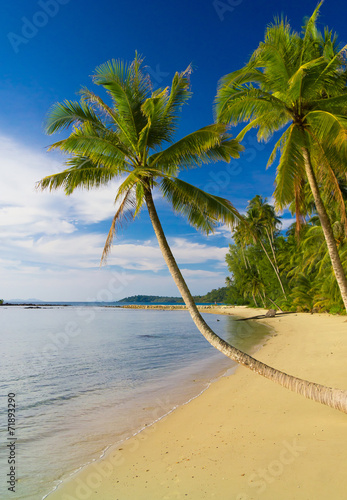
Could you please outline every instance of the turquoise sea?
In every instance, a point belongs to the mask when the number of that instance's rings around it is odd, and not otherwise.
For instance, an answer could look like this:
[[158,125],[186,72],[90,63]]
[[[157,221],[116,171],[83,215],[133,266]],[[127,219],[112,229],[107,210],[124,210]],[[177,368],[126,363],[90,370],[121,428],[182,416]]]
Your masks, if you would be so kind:
[[[0,465],[0,499],[39,500],[44,498],[66,478],[87,463],[99,458],[112,445],[120,442],[202,392],[210,382],[233,367],[233,363],[209,345],[197,330],[187,311],[141,310],[86,306],[28,308],[21,306],[1,306],[0,311],[1,332],[0,399],[1,442]],[[263,343],[269,332],[264,326],[251,322],[237,322],[230,316],[204,314],[205,321],[223,338],[250,353]],[[15,441],[16,492],[8,491],[7,475],[9,471],[8,457],[7,396],[10,392],[15,394],[16,414]]]

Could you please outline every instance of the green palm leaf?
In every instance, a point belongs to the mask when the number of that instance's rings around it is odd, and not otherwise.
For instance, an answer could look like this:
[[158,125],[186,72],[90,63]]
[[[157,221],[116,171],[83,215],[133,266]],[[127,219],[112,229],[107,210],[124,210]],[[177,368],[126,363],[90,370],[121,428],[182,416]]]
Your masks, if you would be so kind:
[[225,134],[226,126],[219,124],[213,124],[191,133],[159,153],[155,153],[148,158],[148,162],[151,167],[160,167],[164,172],[172,174],[176,173],[182,168],[189,168],[213,161],[217,161],[221,160],[228,161],[232,158],[239,157],[239,152],[244,148],[236,141],[229,138],[231,137]]
[[98,187],[111,181],[115,176],[119,175],[119,169],[113,167],[109,168],[95,164],[89,158],[81,156],[74,156],[65,163],[71,167],[61,172],[45,177],[36,184],[37,188],[43,190],[48,189],[51,191],[60,188],[64,188],[65,194],[70,195],[77,188],[81,188],[90,189],[94,187]]
[[104,124],[92,109],[84,102],[80,103],[66,100],[62,103],[53,104],[49,112],[46,124],[46,131],[48,134],[52,134],[58,131],[66,129],[73,125],[79,125],[88,122],[92,123],[95,127],[102,129],[104,128]]
[[238,220],[243,219],[241,215],[231,203],[227,200],[210,194],[186,182],[179,179],[172,179],[165,177],[161,182],[160,187],[163,194],[170,202],[175,212],[183,214],[194,227],[207,234],[213,232],[218,223],[223,223],[232,227]]

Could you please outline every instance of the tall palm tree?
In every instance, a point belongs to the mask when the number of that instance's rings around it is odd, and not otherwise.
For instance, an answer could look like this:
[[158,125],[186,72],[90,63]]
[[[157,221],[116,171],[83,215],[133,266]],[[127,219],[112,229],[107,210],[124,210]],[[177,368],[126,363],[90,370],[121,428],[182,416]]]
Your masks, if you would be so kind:
[[274,207],[267,202],[267,198],[263,199],[261,195],[257,195],[248,203],[248,208],[255,208],[258,212],[258,218],[262,221],[263,227],[267,237],[278,273],[279,271],[274,244],[275,239],[274,236],[278,229],[281,224],[280,220],[276,214]]
[[[266,227],[266,220],[261,216],[261,212],[255,207],[252,207],[247,210],[246,222],[249,229],[249,237],[253,239],[254,242],[258,242],[270,263],[275,273],[279,283],[284,297],[287,298],[276,261],[277,260],[272,260],[264,244],[263,239],[263,234]],[[273,248],[270,241],[270,245],[273,250]]]
[[304,186],[308,181],[322,226],[330,257],[346,310],[347,306],[347,281],[334,237],[330,220],[322,198],[333,199],[340,208],[340,219],[347,229],[346,212],[339,181],[346,179],[347,135],[347,97],[345,60],[346,46],[338,51],[336,36],[326,29],[323,35],[317,30],[316,21],[322,1],[305,25],[302,35],[294,33],[287,21],[279,20],[267,28],[265,39],[256,50],[245,67],[222,78],[217,95],[217,118],[219,122],[237,124],[241,122],[249,122],[237,138],[242,139],[248,130],[258,127],[258,140],[267,140],[280,130],[285,129],[271,154],[268,165],[272,164],[279,151],[280,156],[277,172],[275,196],[277,207],[282,208],[295,201],[298,223],[300,220]]
[[212,231],[218,220],[230,225],[240,216],[229,201],[209,194],[177,178],[180,169],[215,160],[228,160],[239,155],[240,145],[226,134],[226,127],[221,124],[207,126],[173,143],[172,139],[176,128],[179,110],[189,97],[189,70],[174,76],[171,87],[152,92],[150,81],[141,68],[141,61],[137,56],[130,66],[113,60],[97,68],[93,78],[95,83],[105,88],[111,99],[111,105],[106,104],[99,96],[84,87],[81,91],[81,102],[65,102],[54,105],[48,116],[47,129],[48,134],[74,126],[68,137],[52,145],[50,149],[59,149],[72,155],[67,161],[68,168],[60,173],[46,177],[37,184],[42,189],[56,189],[62,186],[68,196],[78,187],[87,189],[107,183],[114,178],[121,177],[123,181],[117,192],[116,201],[118,205],[106,243],[103,255],[103,260],[109,252],[117,224],[123,219],[136,217],[144,203],[147,208],[162,254],[173,278],[198,329],[211,344],[233,360],[278,383],[310,398],[333,407],[347,413],[347,392],[316,385],[293,377],[273,369],[231,346],[213,332],[201,316],[179,269],[164,234],[153,199],[153,189],[157,188],[170,203],[175,211],[184,214],[192,225],[207,233]]

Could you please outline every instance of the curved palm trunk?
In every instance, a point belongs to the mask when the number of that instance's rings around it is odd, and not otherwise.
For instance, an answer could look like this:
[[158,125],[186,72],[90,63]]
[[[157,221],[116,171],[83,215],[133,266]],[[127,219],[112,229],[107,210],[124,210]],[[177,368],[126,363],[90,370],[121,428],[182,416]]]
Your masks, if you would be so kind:
[[162,253],[166,263],[179,291],[196,326],[209,343],[220,351],[234,361],[271,380],[295,392],[315,401],[347,413],[347,391],[334,389],[300,379],[279,371],[255,359],[232,346],[216,335],[204,320],[199,312],[192,296],[178,267],[167,241],[155,208],[155,207],[150,189],[145,189],[145,198],[150,218]]
[[316,178],[313,169],[309,152],[307,148],[302,149],[305,165],[305,170],[312,193],[325,238],[330,258],[334,272],[346,310],[347,312],[347,279],[341,262],[333,232],[330,221],[320,194]]

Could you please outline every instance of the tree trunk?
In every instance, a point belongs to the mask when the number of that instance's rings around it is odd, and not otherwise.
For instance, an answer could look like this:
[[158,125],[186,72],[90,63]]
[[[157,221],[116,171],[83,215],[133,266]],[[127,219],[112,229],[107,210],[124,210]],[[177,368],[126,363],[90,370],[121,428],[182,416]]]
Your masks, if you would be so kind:
[[275,252],[274,247],[272,242],[271,237],[267,228],[265,227],[266,232],[268,237],[269,245],[270,243],[270,248],[271,248],[274,259],[274,261],[276,268],[279,274],[279,269]]
[[241,245],[241,250],[245,265],[246,269],[248,269],[248,267],[244,251],[244,248],[242,244]]
[[261,298],[263,304],[263,308],[266,309],[266,306],[264,298],[260,291],[259,290],[259,294]]
[[300,379],[279,371],[255,359],[232,346],[215,334],[202,317],[197,308],[193,298],[178,267],[167,241],[157,214],[150,189],[145,189],[145,198],[150,218],[162,253],[166,263],[179,291],[196,326],[209,343],[214,347],[234,361],[271,380],[295,392],[315,401],[347,413],[347,391],[334,389]]
[[281,289],[285,298],[286,300],[287,298],[281,279],[279,273],[276,268],[275,264],[272,261],[262,241],[260,236],[258,240],[262,248],[266,255],[274,270],[278,280],[281,287]]
[[344,304],[346,310],[347,312],[347,280],[338,251],[331,224],[322,199],[319,190],[317,182],[311,162],[310,154],[307,148],[302,148],[305,165],[305,170],[312,193],[325,238],[331,262]]
[[266,298],[281,312],[283,312],[283,310],[269,297]]

